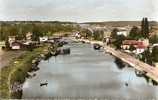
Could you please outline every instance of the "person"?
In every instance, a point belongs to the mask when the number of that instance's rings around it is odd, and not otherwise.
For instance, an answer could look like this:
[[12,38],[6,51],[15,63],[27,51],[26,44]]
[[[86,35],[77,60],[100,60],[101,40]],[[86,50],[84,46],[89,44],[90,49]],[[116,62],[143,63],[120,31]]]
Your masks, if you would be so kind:
[[126,86],[130,85],[126,82],[125,85]]

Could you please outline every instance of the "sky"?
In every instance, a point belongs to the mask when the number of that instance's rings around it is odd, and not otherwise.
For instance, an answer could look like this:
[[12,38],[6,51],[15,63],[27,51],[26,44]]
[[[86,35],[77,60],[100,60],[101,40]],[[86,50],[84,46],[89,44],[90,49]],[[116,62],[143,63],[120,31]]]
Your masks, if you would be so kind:
[[35,21],[33,20],[48,21],[63,21],[84,22],[92,22],[111,21],[127,21],[127,20],[131,21],[138,20],[142,20],[143,17],[147,17],[151,20],[153,20],[158,21],[158,6],[155,4],[158,4],[158,0],[0,0],[0,19],[1,21],[8,20],[14,21],[15,20],[22,20],[29,21],[27,20]]

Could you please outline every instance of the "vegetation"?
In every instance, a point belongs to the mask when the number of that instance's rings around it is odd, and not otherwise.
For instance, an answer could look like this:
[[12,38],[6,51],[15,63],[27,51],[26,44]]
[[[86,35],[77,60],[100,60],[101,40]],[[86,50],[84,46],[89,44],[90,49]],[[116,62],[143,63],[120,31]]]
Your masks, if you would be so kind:
[[143,37],[145,38],[149,38],[149,23],[147,18],[143,18],[141,25],[141,32]]
[[111,37],[114,39],[118,38],[117,37],[117,32],[120,31],[116,28],[114,28],[111,33],[111,34],[110,38]]
[[94,40],[98,40],[102,41],[104,37],[104,31],[100,30],[94,30],[93,36]]
[[10,88],[9,88],[14,82],[18,82],[23,83],[25,80],[26,75],[27,77],[27,73],[31,68],[32,67],[31,63],[33,59],[41,54],[44,50],[45,48],[46,50],[47,46],[43,46],[45,47],[42,47],[35,49],[31,52],[32,51],[27,51],[25,54],[11,62],[10,65],[5,67],[1,69],[0,79],[1,83],[0,88],[0,97],[3,98],[7,98],[5,99],[12,98],[21,98],[21,94],[17,93],[10,93]]
[[122,42],[127,38],[123,35],[118,35],[116,38],[115,42],[114,40],[114,44],[116,48],[117,49],[121,49]]
[[111,33],[111,37],[114,39],[113,43],[116,48],[117,49],[121,49],[121,46],[122,42],[127,38],[123,35],[117,35],[117,32],[120,31],[116,28],[115,27]]
[[87,38],[88,39],[92,39],[100,41],[102,41],[104,37],[104,31],[102,30],[93,30],[93,33],[91,30],[87,29],[82,29],[81,33],[81,37]]
[[13,36],[13,35],[18,37],[20,39],[24,38],[26,33],[28,32],[32,32],[33,34],[34,40],[38,40],[36,39],[40,36],[46,35],[50,35],[49,36],[57,32],[71,32],[75,30],[79,30],[81,28],[77,25],[72,23],[68,23],[54,22],[12,22],[14,23],[1,22],[0,25],[1,25],[0,32],[0,40],[7,40],[5,39],[9,36]]
[[147,49],[140,55],[139,59],[144,62],[150,65],[153,65],[154,62],[158,62],[158,46],[154,46],[156,47],[153,47],[152,52],[152,54],[149,49]]
[[92,32],[90,30],[86,29],[82,29],[81,32],[81,37],[84,37],[88,39],[92,38]]
[[158,46],[154,46],[156,47],[153,47],[152,53],[151,56],[152,54],[152,59],[154,62],[158,62]]
[[158,43],[158,35],[154,35],[149,38],[150,43],[154,44],[157,43]]
[[115,58],[115,63],[119,69],[121,69],[125,68],[126,65],[125,64],[121,59],[117,58]]
[[137,40],[141,38],[149,38],[149,32],[150,32],[148,19],[147,18],[143,18],[142,22],[141,23],[141,31],[137,26],[133,26],[130,32],[128,37],[129,39],[133,39]]
[[142,59],[141,60],[146,63],[150,65],[152,65],[153,61],[152,63],[152,56],[149,50],[149,48],[145,50],[142,54]]
[[130,39],[134,39],[137,40],[142,37],[140,30],[137,26],[133,26],[131,30],[130,31],[128,38]]

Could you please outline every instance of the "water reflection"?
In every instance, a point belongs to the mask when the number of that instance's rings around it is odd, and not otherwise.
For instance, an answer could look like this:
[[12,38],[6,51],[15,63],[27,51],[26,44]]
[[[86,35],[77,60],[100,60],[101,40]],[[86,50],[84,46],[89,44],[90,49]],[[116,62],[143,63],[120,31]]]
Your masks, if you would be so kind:
[[115,62],[118,68],[118,69],[122,69],[126,67],[126,64],[124,62],[123,63],[121,59],[115,58]]
[[[158,85],[158,83],[155,81],[151,79],[147,76],[146,77],[146,73],[145,72],[141,72],[135,69],[135,75],[138,77],[143,77],[149,85],[150,84],[151,84],[155,86]],[[121,60],[122,59],[115,58],[115,61],[114,61],[116,64],[118,69],[122,70],[123,69],[126,67],[130,67],[132,66],[128,65]],[[126,82],[127,87],[128,86],[128,82]]]

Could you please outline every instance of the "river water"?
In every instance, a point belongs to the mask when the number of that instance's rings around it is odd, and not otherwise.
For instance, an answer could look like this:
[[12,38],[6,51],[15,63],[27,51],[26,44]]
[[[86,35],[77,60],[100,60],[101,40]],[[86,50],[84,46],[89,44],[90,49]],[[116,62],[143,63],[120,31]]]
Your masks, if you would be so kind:
[[[40,70],[36,72],[36,76],[30,79],[27,79],[23,86],[23,94],[22,98],[26,99],[33,98],[43,99],[55,97],[99,97],[114,98],[117,100],[118,98],[131,99],[138,99],[145,100],[151,99],[158,98],[158,87],[150,85],[146,82],[145,78],[139,77],[136,76],[133,68],[127,67],[120,69],[115,63],[115,58],[110,55],[105,53],[101,51],[95,51],[90,44],[74,43],[69,43],[67,46],[71,48],[71,54],[69,55],[60,55],[56,57],[52,57],[47,61],[41,61],[39,65]],[[48,82],[47,86],[40,87],[40,83],[42,83],[43,82]],[[125,83],[128,83],[128,86],[125,85]]]

